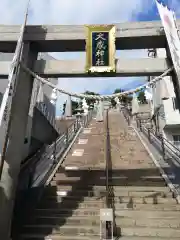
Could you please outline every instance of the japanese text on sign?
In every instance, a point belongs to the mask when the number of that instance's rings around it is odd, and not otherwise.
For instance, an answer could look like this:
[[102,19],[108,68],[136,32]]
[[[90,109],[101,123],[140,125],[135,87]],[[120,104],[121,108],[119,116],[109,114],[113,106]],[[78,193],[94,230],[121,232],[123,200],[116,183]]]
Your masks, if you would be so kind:
[[109,32],[92,32],[92,66],[109,66]]

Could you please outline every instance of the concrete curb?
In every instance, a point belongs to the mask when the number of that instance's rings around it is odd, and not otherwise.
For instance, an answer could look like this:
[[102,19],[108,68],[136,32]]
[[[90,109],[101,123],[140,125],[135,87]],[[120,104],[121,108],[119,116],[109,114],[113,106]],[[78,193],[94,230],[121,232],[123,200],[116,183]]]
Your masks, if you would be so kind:
[[155,165],[159,170],[161,174],[167,185],[171,191],[172,192],[174,193],[177,203],[180,204],[180,196],[178,192],[170,180],[167,174],[166,174],[161,166],[158,161],[150,150],[146,143],[145,143],[143,139],[139,133],[133,125],[132,123],[131,126],[139,138],[141,142],[145,148],[149,155],[153,161]]

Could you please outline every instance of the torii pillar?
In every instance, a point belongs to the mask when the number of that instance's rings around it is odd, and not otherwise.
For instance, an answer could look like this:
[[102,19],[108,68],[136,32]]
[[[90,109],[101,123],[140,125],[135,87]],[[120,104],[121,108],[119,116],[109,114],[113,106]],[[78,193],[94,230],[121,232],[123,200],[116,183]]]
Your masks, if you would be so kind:
[[104,101],[100,100],[97,107],[96,121],[98,122],[102,122],[104,120],[103,116],[104,108],[103,102]]
[[[17,78],[16,91],[13,99],[11,111],[11,115],[12,121],[10,127],[9,141],[6,152],[5,160],[0,181],[0,238],[3,240],[10,240],[11,226],[11,219],[12,221],[14,203],[16,190],[18,182],[18,177],[20,170],[20,166],[22,159],[24,147],[24,140],[26,133],[26,129],[28,120],[28,116],[31,99],[32,90],[33,86],[33,78],[26,72],[20,67]],[[22,60],[24,64],[28,67],[32,69],[37,58],[37,50],[33,49],[31,43],[24,43],[23,47]]]
[[68,97],[66,104],[65,111],[65,116],[67,117],[71,117],[72,115],[72,104],[71,97],[69,94]]

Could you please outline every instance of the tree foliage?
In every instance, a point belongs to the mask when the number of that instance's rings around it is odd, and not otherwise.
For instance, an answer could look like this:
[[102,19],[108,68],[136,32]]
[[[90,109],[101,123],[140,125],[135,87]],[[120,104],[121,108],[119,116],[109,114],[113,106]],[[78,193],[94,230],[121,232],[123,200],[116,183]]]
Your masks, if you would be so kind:
[[146,104],[147,102],[144,91],[140,91],[137,98],[138,98],[139,102],[142,104]]
[[[131,102],[132,98],[132,96],[127,96],[129,95],[126,96],[124,95],[119,97],[119,101],[122,103],[127,103]],[[124,92],[125,90],[118,88],[116,89],[115,90],[113,94]],[[116,106],[116,103],[114,99],[115,98],[111,99],[111,102],[112,106]]]
[[[91,99],[85,98],[88,105],[88,106],[93,105],[95,105],[93,104],[97,101],[95,99]],[[95,95],[93,96],[97,95],[101,95],[99,94],[94,92],[88,91],[86,91],[82,94],[91,95]]]
[[[76,109],[78,108],[82,108],[82,100],[79,102],[71,100],[72,104],[72,113],[73,115],[77,113]],[[96,100],[95,99],[91,99],[85,98],[88,105],[89,106],[95,103]],[[91,95],[100,95],[94,92],[88,91],[87,91],[82,94]],[[63,104],[63,115],[65,114],[66,102]]]
[[71,101],[72,103],[72,115],[76,114],[77,112],[77,110],[76,110],[78,107],[78,102],[76,101]]

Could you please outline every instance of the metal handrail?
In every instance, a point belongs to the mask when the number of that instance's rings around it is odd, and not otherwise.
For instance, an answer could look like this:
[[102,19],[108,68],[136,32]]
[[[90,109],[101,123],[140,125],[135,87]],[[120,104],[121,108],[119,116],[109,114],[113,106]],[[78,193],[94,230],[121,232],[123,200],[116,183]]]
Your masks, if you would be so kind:
[[144,133],[147,134],[148,138],[149,141],[156,147],[158,147],[157,144],[159,145],[164,158],[167,156],[165,155],[170,155],[176,162],[180,163],[180,149],[179,149],[175,146],[171,144],[168,140],[162,137],[162,135],[158,136],[155,134],[149,129],[148,129],[144,126],[141,127],[141,128]]
[[43,152],[43,148],[39,150],[36,154],[23,164],[22,163],[20,174],[19,176],[22,181],[20,179],[19,184],[22,185],[18,187],[23,188],[28,188],[35,184],[36,185],[38,185],[41,181],[47,174],[56,164],[57,162],[56,157],[56,153],[58,153],[58,155],[63,153],[70,143],[78,130],[80,129],[81,125],[86,126],[90,120],[92,116],[92,112],[88,112],[90,113],[87,116],[83,116],[80,122],[77,118],[69,127],[68,127],[66,132],[57,139],[50,145],[47,145]]
[[109,130],[108,115],[108,110],[106,110],[105,115],[106,113],[105,120],[105,134],[104,132],[105,136],[105,154],[106,168],[105,173],[106,171],[105,175],[106,173],[106,206],[109,207],[109,153],[110,149],[108,148],[110,148],[109,143]]
[[144,126],[140,126],[140,128],[145,130],[148,134],[148,138],[152,137],[150,136],[152,135],[158,139],[164,142],[164,146],[165,144],[167,148],[171,149],[171,152],[172,150],[175,154],[176,153],[178,152],[180,156],[180,149],[174,145],[172,143],[162,136],[162,134],[158,135],[156,134],[155,130],[148,128]]
[[[173,157],[179,164],[180,162],[180,149],[178,148],[165,138],[161,135],[163,134],[157,135],[157,134],[155,131],[155,130],[145,127],[147,126],[142,125],[142,123],[141,119],[136,119],[137,127],[142,131],[147,134],[148,138],[149,141],[157,147],[157,142],[160,147],[164,158],[167,154]],[[131,115],[130,111],[126,108],[125,108],[123,109],[122,110],[123,114],[125,118],[129,123],[131,116]],[[153,138],[154,141],[152,141],[152,136]]]

